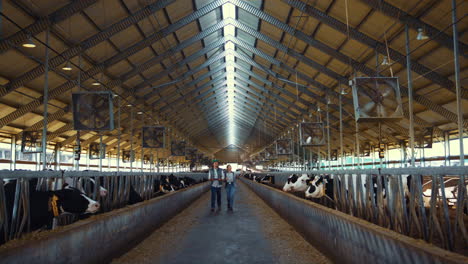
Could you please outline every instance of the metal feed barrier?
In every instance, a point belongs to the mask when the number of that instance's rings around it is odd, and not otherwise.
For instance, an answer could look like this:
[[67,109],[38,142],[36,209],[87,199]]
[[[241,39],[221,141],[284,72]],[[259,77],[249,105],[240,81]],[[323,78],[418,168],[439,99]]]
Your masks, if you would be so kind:
[[[84,192],[91,198],[100,202],[101,206],[99,213],[107,212],[115,209],[124,207],[128,204],[131,186],[145,200],[152,199],[159,190],[154,190],[154,180],[159,180],[162,175],[169,175],[167,173],[122,172],[62,171],[0,171],[0,180],[8,179],[17,180],[13,206],[11,214],[7,212],[4,184],[0,184],[0,231],[3,227],[4,233],[4,241],[8,241],[19,237],[24,233],[30,232],[29,199],[29,179],[38,178],[37,191],[57,190],[62,188],[63,179],[69,177],[73,179],[74,183],[80,179],[94,178],[95,182],[94,186],[98,186],[102,185],[108,191],[106,196],[102,197],[99,194],[99,188],[94,188],[88,180],[84,180]],[[78,219],[77,215],[68,213],[64,213],[54,218],[53,228],[57,226],[70,224]],[[198,181],[206,178],[206,173],[171,173],[178,177],[188,176]],[[11,219],[7,218],[11,215]]]
[[[261,173],[275,176],[275,186],[282,187],[287,180],[288,176],[294,173],[299,174],[305,173],[309,175],[332,175],[334,180],[333,189],[333,197],[313,200],[317,202],[340,211],[408,236],[423,239],[428,242],[452,251],[461,252],[466,251],[468,240],[466,228],[468,199],[467,190],[467,183],[468,167],[435,167],[433,168],[365,169],[361,170],[334,170]],[[408,188],[404,181],[407,175],[412,175]],[[375,184],[366,184],[372,181],[373,176]]]
[[307,240],[317,249],[331,259],[333,263],[410,263],[414,264],[418,263],[425,264],[432,263],[436,264],[461,263],[467,263],[468,258],[462,255],[447,251],[429,244],[408,237],[367,222],[338,211],[284,192],[265,185],[244,179],[240,180],[245,183],[259,196],[291,225]]

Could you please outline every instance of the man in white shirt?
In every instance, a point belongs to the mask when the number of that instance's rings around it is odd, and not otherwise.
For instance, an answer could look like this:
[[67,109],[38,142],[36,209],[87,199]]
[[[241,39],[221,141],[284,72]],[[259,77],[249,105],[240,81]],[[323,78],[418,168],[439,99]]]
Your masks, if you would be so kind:
[[213,167],[209,170],[208,175],[208,180],[211,181],[211,211],[213,212],[215,209],[215,200],[217,201],[218,209],[219,212],[221,209],[221,191],[222,183],[225,179],[224,171],[223,170],[219,168],[219,164],[217,160],[213,160]]

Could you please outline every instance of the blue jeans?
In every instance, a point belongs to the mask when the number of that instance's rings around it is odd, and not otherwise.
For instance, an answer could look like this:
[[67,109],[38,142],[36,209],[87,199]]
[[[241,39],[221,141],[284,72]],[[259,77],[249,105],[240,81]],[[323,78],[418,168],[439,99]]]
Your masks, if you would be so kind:
[[221,208],[221,187],[215,187],[211,186],[211,208],[214,209],[215,207],[215,200],[217,200],[218,208]]
[[228,208],[232,208],[233,207],[234,199],[235,188],[234,184],[227,184],[226,187],[227,198]]

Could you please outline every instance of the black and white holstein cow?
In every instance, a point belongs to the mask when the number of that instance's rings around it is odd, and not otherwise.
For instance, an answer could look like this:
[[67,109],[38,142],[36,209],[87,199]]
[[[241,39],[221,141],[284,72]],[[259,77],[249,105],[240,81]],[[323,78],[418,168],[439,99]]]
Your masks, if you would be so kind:
[[[78,189],[70,187],[66,187],[65,189],[53,191],[36,191],[37,179],[33,179],[29,181],[29,203],[30,223],[31,231],[39,229],[44,227],[51,228],[53,218],[63,213],[82,214],[90,214],[98,212],[100,208],[100,204],[88,197]],[[16,190],[17,180],[12,180],[4,185],[5,195],[5,202],[8,218],[7,226],[11,226],[12,216]],[[0,231],[0,243],[4,242],[4,231],[3,227]]]
[[283,187],[283,191],[288,192],[303,192],[307,190],[308,186],[307,184],[310,179],[308,175],[307,174],[303,174],[300,176],[296,174],[291,174],[288,178],[284,186]]
[[275,184],[275,176],[269,175],[268,174],[264,176],[258,175],[260,176],[253,176],[253,181],[260,183],[267,184]]
[[[57,178],[56,180],[48,182],[49,188],[49,190],[59,190],[68,186],[71,187],[75,188],[79,190],[84,193],[86,193],[84,189],[90,188],[88,189],[94,190],[96,183],[95,179],[90,177],[80,177],[76,178],[70,177],[66,177],[64,178]],[[104,180],[100,179],[99,190],[99,197],[103,197],[107,196],[108,192],[102,185]]]
[[305,197],[308,198],[320,198],[325,197],[333,201],[333,196],[334,198],[333,192],[334,186],[334,180],[331,176],[327,175],[316,175],[315,177],[307,182],[308,187],[306,191],[305,192]]

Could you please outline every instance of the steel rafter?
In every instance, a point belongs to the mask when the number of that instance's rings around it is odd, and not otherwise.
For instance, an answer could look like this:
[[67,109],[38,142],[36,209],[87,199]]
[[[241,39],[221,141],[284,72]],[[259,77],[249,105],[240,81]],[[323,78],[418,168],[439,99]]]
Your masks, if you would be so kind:
[[[345,24],[310,5],[298,0],[282,0],[282,1],[303,12],[320,21],[321,22],[326,24],[338,31],[346,35],[349,29],[349,36],[373,49],[387,57],[387,47],[384,43],[370,37],[358,30],[350,26],[349,27]],[[454,83],[450,80],[416,61],[412,60],[411,63],[411,70],[429,80],[455,93]],[[388,52],[392,61],[398,62],[400,64],[404,67],[406,67],[406,56],[395,50],[389,47],[388,48]],[[466,98],[468,97],[468,93],[465,89],[462,97]]]
[[[365,3],[374,9],[390,17],[394,18],[404,24],[408,24],[412,29],[424,28],[426,33],[432,40],[436,41],[447,48],[453,51],[453,41],[452,37],[415,17],[383,0],[359,0],[364,3]],[[459,40],[459,49],[461,54],[466,58],[468,57],[468,45]]]
[[97,0],[83,0],[79,1],[73,1],[69,4],[59,9],[48,15],[37,20],[33,23],[25,28],[0,41],[0,54],[2,54],[11,48],[17,46],[26,40],[31,36],[34,36],[44,31],[49,27],[53,25],[61,22],[75,14],[82,11],[97,2]]
[[[267,22],[295,37],[331,56],[359,71],[369,76],[376,76],[376,72],[365,65],[336,50],[317,40],[312,38],[301,31],[293,29],[295,28],[282,22],[278,19],[252,6],[245,1],[235,0],[230,0],[235,5]],[[443,107],[436,104],[423,96],[415,94],[414,100],[434,112],[453,122],[457,123],[457,118],[455,114]],[[408,92],[405,86],[400,85],[400,88],[402,95],[407,96]]]

